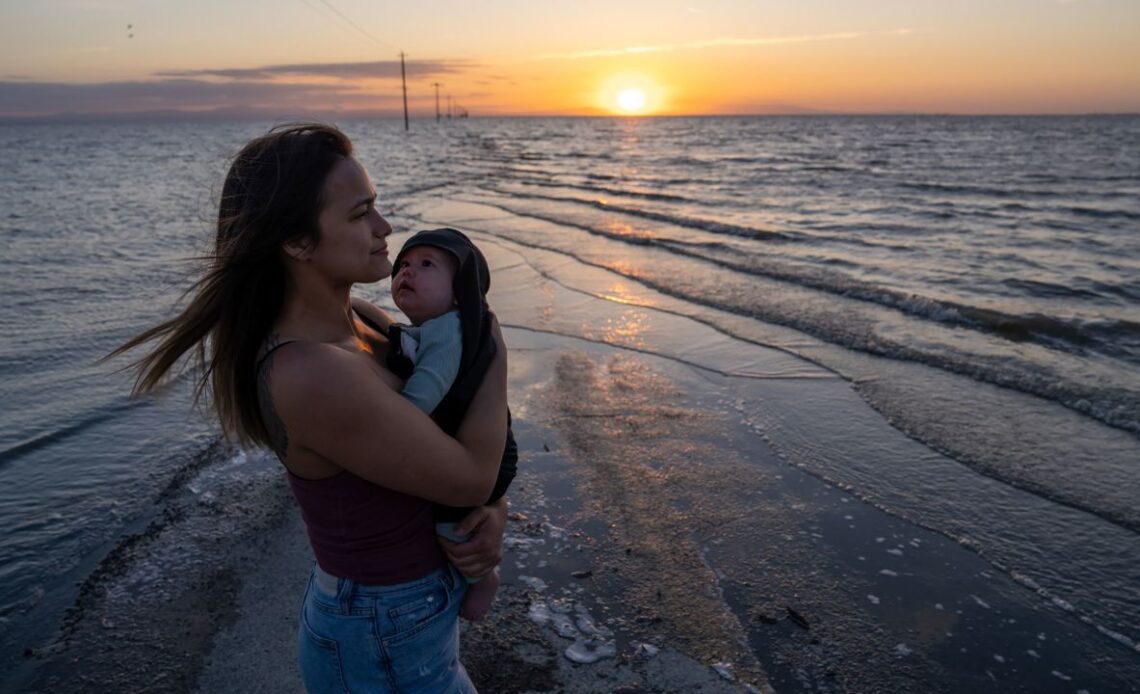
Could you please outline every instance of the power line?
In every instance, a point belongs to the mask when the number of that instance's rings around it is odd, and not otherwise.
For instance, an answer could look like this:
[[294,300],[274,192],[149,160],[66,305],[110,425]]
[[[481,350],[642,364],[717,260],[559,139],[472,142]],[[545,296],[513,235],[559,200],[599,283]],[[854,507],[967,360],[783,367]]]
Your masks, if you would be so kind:
[[[332,12],[347,25],[365,37],[377,44],[389,48],[393,48],[392,45],[380,39],[360,26],[344,14],[327,0],[316,0]],[[314,9],[318,9],[308,0],[300,0]]]

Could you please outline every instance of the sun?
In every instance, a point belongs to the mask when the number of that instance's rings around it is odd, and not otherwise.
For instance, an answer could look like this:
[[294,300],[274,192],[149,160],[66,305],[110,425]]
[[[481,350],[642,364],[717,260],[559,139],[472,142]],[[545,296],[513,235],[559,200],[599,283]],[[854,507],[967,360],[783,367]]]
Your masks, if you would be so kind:
[[644,110],[646,105],[646,96],[645,91],[639,88],[625,88],[617,94],[617,106],[620,111],[631,114],[638,113]]
[[617,115],[631,116],[657,114],[667,109],[667,90],[655,76],[641,72],[628,71],[612,73],[601,80],[593,102],[599,110]]

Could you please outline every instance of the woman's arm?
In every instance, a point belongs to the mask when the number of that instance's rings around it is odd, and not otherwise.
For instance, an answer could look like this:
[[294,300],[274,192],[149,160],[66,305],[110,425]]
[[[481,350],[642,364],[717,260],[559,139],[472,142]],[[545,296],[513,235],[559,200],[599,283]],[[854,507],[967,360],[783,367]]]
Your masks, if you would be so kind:
[[327,344],[303,343],[275,355],[269,387],[275,411],[284,424],[290,447],[286,463],[295,456],[315,456],[377,484],[435,502],[456,506],[478,505],[490,495],[506,440],[506,349],[496,326],[497,353],[455,439],[448,436],[428,417],[382,381],[379,367],[367,358]]

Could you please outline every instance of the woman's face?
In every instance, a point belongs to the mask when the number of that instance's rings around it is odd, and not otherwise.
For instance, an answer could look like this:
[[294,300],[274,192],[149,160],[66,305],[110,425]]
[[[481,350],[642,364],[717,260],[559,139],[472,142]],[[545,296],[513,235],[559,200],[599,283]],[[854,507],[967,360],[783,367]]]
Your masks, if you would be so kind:
[[336,283],[374,282],[389,276],[393,270],[388,255],[387,238],[393,230],[375,207],[377,196],[366,171],[354,158],[344,158],[334,166],[325,180],[323,206],[319,216],[320,237],[318,243],[311,249],[309,261]]

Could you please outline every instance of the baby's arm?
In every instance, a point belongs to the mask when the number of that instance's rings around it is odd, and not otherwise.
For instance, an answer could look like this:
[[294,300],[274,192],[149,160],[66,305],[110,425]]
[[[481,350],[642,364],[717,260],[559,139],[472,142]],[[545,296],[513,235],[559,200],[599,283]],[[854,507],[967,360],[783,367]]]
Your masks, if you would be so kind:
[[423,411],[430,414],[437,407],[452,385],[457,375],[462,355],[462,336],[458,312],[453,311],[426,321],[418,328],[419,338],[414,361],[415,369],[404,385],[402,394]]

